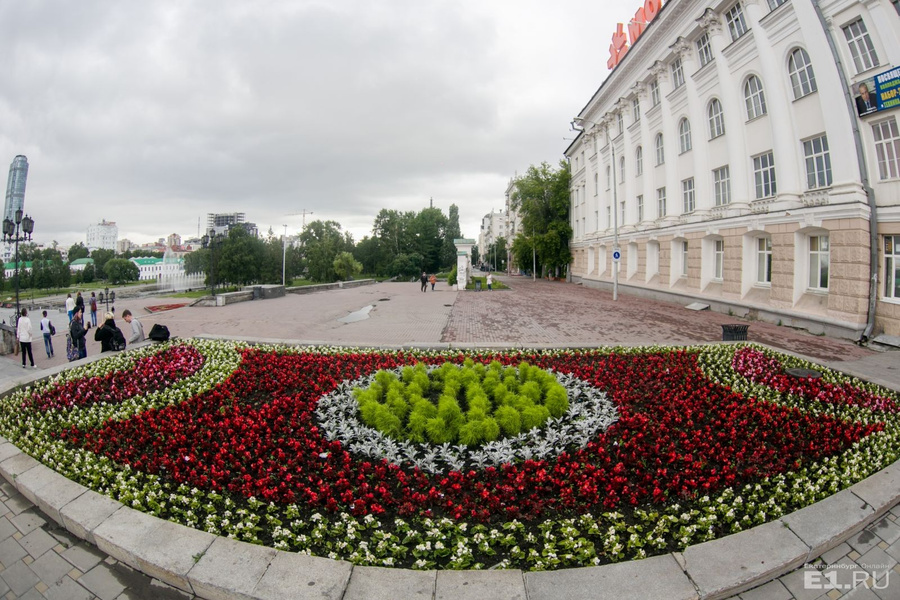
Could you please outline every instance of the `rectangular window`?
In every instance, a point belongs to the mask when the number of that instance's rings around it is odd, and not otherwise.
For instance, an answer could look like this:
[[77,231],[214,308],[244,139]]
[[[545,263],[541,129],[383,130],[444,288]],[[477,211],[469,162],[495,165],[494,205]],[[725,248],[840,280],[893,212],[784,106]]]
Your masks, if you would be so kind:
[[639,98],[635,97],[632,101],[633,122],[639,122],[641,117],[640,106],[640,102]]
[[658,213],[658,218],[662,218],[666,216],[666,188],[662,187],[657,189]]
[[695,208],[695,199],[694,178],[689,178],[682,181],[683,201],[683,210],[685,214],[694,212]]
[[673,77],[673,87],[676,89],[682,86],[685,82],[684,78],[682,62],[680,58],[676,58],[671,65],[671,69]]
[[594,186],[595,190],[594,195],[597,196],[599,191],[599,175],[598,173],[594,173]]
[[758,284],[771,284],[772,251],[771,238],[757,238],[757,269],[756,280]]
[[728,28],[732,41],[735,41],[741,37],[747,30],[746,24],[741,5],[739,1],[726,12],[726,20]]
[[607,229],[611,228],[612,226],[612,219],[611,210],[609,206],[606,207],[607,219]]
[[730,191],[730,174],[729,165],[713,170],[714,186],[714,190],[715,206],[723,206],[729,204],[731,196]]
[[624,132],[624,120],[622,112],[621,111],[616,114],[617,121],[618,133],[621,134]]
[[891,117],[890,119],[872,124],[879,169],[879,178],[883,180],[896,178],[900,177],[900,135],[895,117]]
[[600,227],[599,220],[599,211],[595,211],[595,231],[599,231]]
[[804,155],[805,159],[808,183],[808,189],[814,189],[826,187],[832,185],[832,176],[828,144],[826,135],[821,136],[803,142]]
[[775,9],[785,3],[788,0],[768,0],[768,5],[770,9],[770,11]]
[[771,151],[767,153],[753,158],[753,162],[756,193],[756,199],[760,199],[775,196],[776,192],[776,180],[773,154]]
[[713,56],[708,33],[704,33],[704,35],[699,38],[696,43],[701,66],[704,66],[713,60]]
[[644,217],[644,204],[643,195],[638,195],[636,203],[637,205],[637,219],[639,223],[643,221]]
[[828,290],[829,258],[829,236],[811,236],[809,239],[809,288],[817,290]]
[[849,47],[857,74],[879,65],[879,61],[865,24],[861,18],[843,27],[845,37]]
[[688,243],[686,240],[681,242],[681,277],[688,277]]
[[625,224],[625,212],[626,206],[625,201],[621,201],[620,204],[619,222],[619,226],[621,226]]
[[884,297],[889,298],[900,299],[900,235],[884,236],[884,250],[885,254],[884,271],[884,278],[885,284]]
[[723,279],[724,262],[724,240],[716,240],[714,243],[714,279],[721,280]]
[[658,81],[659,80],[655,79],[650,82],[650,91],[652,106],[656,106],[660,104],[660,93]]

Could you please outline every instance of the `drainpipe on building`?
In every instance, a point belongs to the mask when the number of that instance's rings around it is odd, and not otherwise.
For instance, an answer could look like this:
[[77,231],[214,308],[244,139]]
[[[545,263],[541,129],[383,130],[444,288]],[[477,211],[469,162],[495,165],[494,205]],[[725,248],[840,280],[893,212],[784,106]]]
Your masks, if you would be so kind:
[[819,4],[819,0],[810,0],[824,32],[837,67],[838,74],[842,85],[854,139],[861,182],[867,195],[870,212],[869,224],[870,242],[870,253],[869,302],[866,327],[861,337],[856,343],[865,344],[871,336],[875,326],[878,284],[877,280],[878,264],[877,241],[877,229],[878,223],[875,193],[869,183],[868,173],[859,126],[859,122],[854,101],[850,93],[850,85],[843,66],[841,58],[829,27]]

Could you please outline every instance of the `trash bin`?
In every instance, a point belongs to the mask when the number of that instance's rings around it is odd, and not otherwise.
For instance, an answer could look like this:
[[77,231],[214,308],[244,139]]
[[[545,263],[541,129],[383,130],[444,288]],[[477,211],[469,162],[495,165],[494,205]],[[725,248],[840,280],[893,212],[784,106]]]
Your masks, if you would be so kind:
[[735,324],[722,324],[723,333],[722,336],[722,341],[746,341],[749,325]]
[[475,292],[483,290],[482,289],[482,283],[480,280],[476,280],[475,283]]

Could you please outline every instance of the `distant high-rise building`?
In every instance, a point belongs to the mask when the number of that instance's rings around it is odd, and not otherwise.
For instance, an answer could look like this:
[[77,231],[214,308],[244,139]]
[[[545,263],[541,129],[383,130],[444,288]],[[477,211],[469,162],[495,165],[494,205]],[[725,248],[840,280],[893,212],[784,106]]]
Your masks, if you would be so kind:
[[115,222],[108,222],[104,219],[99,223],[90,225],[87,230],[86,246],[92,251],[96,249],[105,249],[116,250],[116,245],[118,238],[118,229]]
[[116,254],[121,254],[132,249],[136,247],[128,238],[124,238],[121,240],[117,240],[115,247]]
[[207,229],[217,229],[222,228],[226,229],[232,225],[246,222],[245,221],[245,213],[241,212],[236,212],[232,213],[208,213]]
[[173,233],[168,236],[166,242],[167,247],[176,247],[182,245],[182,239],[180,235]]
[[4,218],[15,222],[15,212],[18,210],[24,210],[24,202],[26,183],[28,171],[28,165],[27,158],[23,155],[19,155],[15,157],[10,166],[6,195],[5,199]]

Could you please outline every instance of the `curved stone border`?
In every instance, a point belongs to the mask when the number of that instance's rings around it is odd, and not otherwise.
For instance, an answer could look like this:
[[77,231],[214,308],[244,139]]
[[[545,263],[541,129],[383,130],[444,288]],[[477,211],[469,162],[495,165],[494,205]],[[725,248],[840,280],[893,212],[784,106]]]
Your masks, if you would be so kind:
[[[723,538],[688,547],[685,551],[603,566],[528,573],[520,570],[424,571],[355,566],[351,563],[289,552],[228,539],[153,517],[74,483],[0,438],[0,472],[19,492],[72,534],[93,544],[117,560],[177,588],[209,600],[236,600],[313,599],[355,600],[403,597],[475,599],[490,597],[538,600],[650,599],[717,599],[740,593],[786,573],[814,559],[875,521],[900,501],[900,461],[841,492],[777,520]],[[69,368],[67,364],[29,381],[21,381],[5,391]]]

